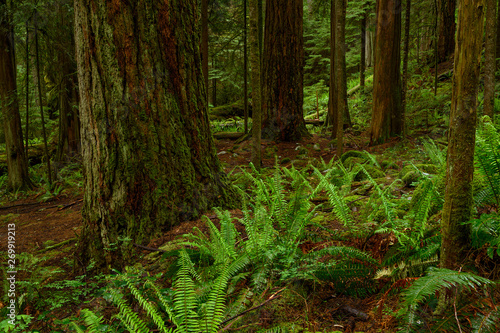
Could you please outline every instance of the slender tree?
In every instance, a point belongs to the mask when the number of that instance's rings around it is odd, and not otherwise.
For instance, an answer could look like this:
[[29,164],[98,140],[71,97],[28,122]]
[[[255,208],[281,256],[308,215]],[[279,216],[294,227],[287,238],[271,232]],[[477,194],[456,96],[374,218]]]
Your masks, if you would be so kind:
[[82,128],[82,155],[85,172],[85,189],[83,214],[84,224],[77,252],[78,263],[86,264],[93,258],[98,267],[121,266],[129,259],[131,243],[145,243],[162,229],[167,230],[182,221],[193,219],[214,206],[230,206],[238,201],[238,197],[230,185],[217,157],[208,119],[205,87],[201,61],[197,0],[143,0],[124,2],[97,0],[75,0],[75,33]]
[[447,154],[445,201],[442,213],[441,231],[442,241],[440,261],[441,267],[453,269],[459,268],[463,263],[470,245],[470,227],[466,222],[470,220],[473,205],[472,194],[472,184],[474,167],[473,163],[474,157],[477,99],[479,83],[482,40],[476,36],[483,36],[484,28],[484,0],[462,0],[459,5],[458,26],[456,40],[451,110],[450,116],[449,140]]
[[244,74],[244,133],[247,134],[248,132],[248,116],[249,118],[248,109],[248,77],[247,79],[248,73],[248,58],[247,45],[248,41],[247,34],[248,29],[247,22],[247,0],[243,0],[243,20],[244,42],[244,55],[243,53],[244,60],[244,70],[243,68]]
[[259,42],[259,5],[258,0],[249,0],[250,37],[249,35],[250,51],[251,77],[252,97],[252,154],[251,158],[252,162],[257,169],[260,169],[261,165],[261,117],[262,111],[261,102],[262,98],[261,93],[261,60]]
[[21,120],[17,95],[17,90],[16,75],[14,59],[12,33],[13,29],[7,7],[6,0],[0,0],[0,41],[0,111],[4,128],[6,148],[8,178],[7,182],[8,188],[13,190],[30,188],[32,185],[28,175],[28,170],[23,143]]
[[338,97],[336,83],[337,85],[336,74],[336,67],[335,55],[336,57],[335,47],[336,37],[335,39],[336,27],[336,4],[335,0],[330,1],[331,6],[330,15],[330,65],[329,88],[328,115],[327,123],[332,126],[332,137],[336,138],[337,134],[338,124],[338,114],[337,110],[338,106]]
[[372,145],[383,143],[390,137],[402,134],[403,130],[403,117],[401,87],[400,58],[401,30],[401,0],[378,0],[377,5],[377,30],[375,46],[375,61],[374,74],[373,105],[370,141]]
[[402,101],[403,123],[403,132],[405,129],[405,116],[406,110],[407,92],[408,72],[409,50],[410,34],[411,12],[411,0],[406,0],[405,19],[405,27],[404,44],[403,65],[402,88]]
[[337,107],[337,125],[336,129],[337,149],[337,154],[339,157],[342,153],[343,147],[343,129],[344,123],[349,122],[348,117],[347,91],[346,68],[345,49],[346,51],[345,40],[345,30],[346,14],[347,0],[335,0],[335,67],[336,73],[335,77],[336,83]]
[[263,120],[262,137],[266,139],[285,141],[297,141],[309,135],[306,128],[303,116],[303,81],[304,55],[303,26],[302,22],[303,16],[303,0],[267,0],[266,5],[264,46],[263,63]]
[[497,24],[496,20],[497,0],[486,0],[486,9],[485,13],[486,27],[485,59],[484,78],[484,114],[490,116],[493,120],[494,114],[494,106],[495,84],[496,60],[496,44]]
[[365,87],[365,69],[366,59],[365,61],[366,53],[366,24],[367,20],[366,19],[367,13],[364,13],[362,18],[360,22],[361,37],[360,50],[360,63],[359,67],[360,79],[360,87],[363,88]]
[[439,61],[444,61],[454,52],[455,46],[455,33],[456,29],[455,18],[455,13],[457,0],[439,0],[437,7],[438,11],[438,19],[439,23],[438,32],[438,42],[437,46],[438,50],[438,57]]

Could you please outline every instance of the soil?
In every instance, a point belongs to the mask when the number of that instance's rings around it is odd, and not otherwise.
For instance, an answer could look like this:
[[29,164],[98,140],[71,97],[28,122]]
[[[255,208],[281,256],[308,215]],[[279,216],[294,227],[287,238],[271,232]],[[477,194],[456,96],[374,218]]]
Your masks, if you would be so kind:
[[[16,223],[16,253],[29,253],[38,255],[51,252],[50,260],[42,264],[61,267],[67,272],[63,279],[71,279],[73,270],[69,265],[72,250],[82,229],[82,196],[71,196],[71,190],[66,190],[48,202],[40,202],[39,194],[20,200],[12,201],[0,208],[0,251],[6,251],[7,247],[6,223]],[[376,332],[391,330],[394,324],[390,314],[375,319],[373,311],[377,301],[374,297],[363,299],[349,297],[333,290],[331,286],[308,286],[310,294],[297,304],[284,304],[274,307],[264,306],[254,313],[261,328],[271,325],[278,314],[268,309],[283,308],[286,318],[291,321],[309,323],[311,331],[325,330]],[[329,136],[314,135],[300,143],[279,143],[263,141],[263,167],[272,167],[276,164],[275,155],[278,156],[278,161],[284,161],[283,166],[287,166],[297,159],[302,148],[307,149],[306,159],[322,157],[326,162],[335,157],[336,151]],[[233,140],[221,140],[216,142],[219,157],[228,172],[237,166],[248,165],[251,151],[249,140],[236,146]],[[152,240],[148,246],[155,248],[185,233],[191,232],[194,225],[204,230],[204,225],[200,219],[195,221],[187,221],[157,239]],[[347,150],[353,149],[371,151],[366,135],[357,135],[346,133],[347,140],[346,145]],[[378,236],[370,240],[374,246],[382,246],[388,241]],[[80,308],[76,306],[72,309],[67,309],[63,317],[77,314]],[[376,147],[376,151],[381,151],[395,144],[394,141],[381,146]],[[316,245],[306,243],[302,245],[303,252]],[[330,228],[343,228],[332,220]],[[25,314],[38,314],[29,311],[35,311],[28,306],[25,310]],[[209,212],[205,215],[216,220],[214,212]],[[241,216],[241,211],[232,211],[233,216]],[[363,313],[369,315],[368,321],[363,317]],[[52,251],[54,244],[59,251]],[[144,254],[150,253],[145,250],[139,250]],[[0,308],[6,305],[0,302]],[[279,313],[281,319],[283,314]],[[242,226],[237,227],[242,230]]]

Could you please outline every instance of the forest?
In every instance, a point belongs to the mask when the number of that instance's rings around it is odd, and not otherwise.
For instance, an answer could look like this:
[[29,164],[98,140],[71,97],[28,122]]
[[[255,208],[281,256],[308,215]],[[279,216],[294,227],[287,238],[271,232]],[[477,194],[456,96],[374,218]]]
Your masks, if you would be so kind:
[[498,93],[500,74],[500,0],[0,0],[0,199],[0,332],[169,332],[182,333],[253,332],[353,333],[398,332],[500,332],[500,97]]

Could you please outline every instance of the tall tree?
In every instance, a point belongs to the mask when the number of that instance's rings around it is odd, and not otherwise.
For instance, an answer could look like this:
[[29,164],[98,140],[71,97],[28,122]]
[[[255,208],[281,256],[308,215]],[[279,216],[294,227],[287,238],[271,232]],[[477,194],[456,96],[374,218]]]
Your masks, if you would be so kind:
[[360,51],[360,63],[359,67],[360,79],[360,87],[363,88],[365,87],[365,75],[366,59],[365,61],[366,53],[366,21],[367,13],[365,12],[362,17],[361,21],[360,22],[361,36]]
[[385,142],[390,137],[402,134],[403,130],[403,118],[400,65],[401,23],[401,0],[377,0],[377,30],[375,46],[375,55],[373,99],[373,109],[372,113],[370,141],[372,145]]
[[75,0],[75,37],[77,54],[82,130],[82,154],[85,172],[84,223],[77,253],[79,261],[85,265],[91,258],[96,261],[97,267],[122,266],[129,258],[131,242],[145,243],[162,229],[170,229],[181,221],[197,218],[201,213],[215,206],[230,206],[239,199],[230,185],[216,154],[206,108],[206,94],[201,62],[197,0],[145,0],[131,1]]
[[496,60],[496,44],[497,24],[496,20],[497,2],[496,0],[486,0],[486,30],[485,57],[484,80],[484,113],[493,119],[494,115],[494,106],[495,84]]
[[447,155],[445,200],[443,209],[441,227],[442,241],[440,261],[441,267],[455,269],[460,267],[466,256],[466,252],[470,245],[470,227],[466,222],[470,220],[473,204],[472,196],[473,164],[474,155],[477,100],[479,82],[482,39],[476,36],[483,36],[484,28],[484,0],[462,0],[459,5],[458,26],[456,40],[450,121],[449,136]]
[[[402,112],[405,113],[406,111],[407,92],[408,72],[409,50],[410,34],[411,12],[411,0],[406,0],[405,19],[404,41],[403,56],[403,66],[402,89]],[[403,115],[403,132],[405,129],[405,120]]]
[[445,61],[447,57],[451,55],[455,48],[455,30],[456,32],[455,16],[456,4],[457,0],[439,0],[438,5],[438,19],[439,23],[438,32],[439,30],[438,39],[438,57],[439,61]]
[[252,153],[251,158],[252,162],[257,169],[260,169],[261,165],[261,116],[262,112],[261,103],[262,98],[261,93],[261,60],[259,42],[259,7],[258,0],[249,0],[250,38],[249,37],[250,49],[251,79],[252,95]]
[[336,57],[335,46],[336,40],[335,36],[336,32],[336,4],[335,0],[331,0],[330,17],[330,65],[329,88],[328,115],[327,123],[332,126],[332,138],[336,138],[339,120],[337,109],[338,107],[338,97],[336,83],[337,85],[336,74],[336,63],[335,59]]
[[266,139],[285,141],[297,141],[308,135],[303,116],[303,96],[304,52],[303,29],[303,0],[267,0],[266,5],[263,65],[263,120],[262,137]]
[[345,37],[345,30],[346,14],[347,0],[335,0],[335,77],[336,83],[335,85],[336,91],[333,93],[337,95],[337,119],[336,128],[337,150],[338,157],[342,154],[343,146],[343,128],[345,121],[349,122],[348,117],[347,91],[346,68],[346,61],[345,56],[346,52]]
[[16,76],[12,35],[13,28],[6,2],[6,0],[0,0],[0,104],[0,108],[5,136],[7,162],[8,176],[8,188],[13,190],[31,188],[31,183],[29,177],[27,163],[24,150],[21,123],[17,93],[17,89]]
[[[201,18],[202,34],[201,43],[202,65],[204,78],[205,88],[206,93],[208,94],[208,88],[209,76],[208,65],[209,61],[208,56],[209,52],[208,51],[209,38],[208,25],[208,0],[201,0]],[[208,95],[206,99],[208,102]]]

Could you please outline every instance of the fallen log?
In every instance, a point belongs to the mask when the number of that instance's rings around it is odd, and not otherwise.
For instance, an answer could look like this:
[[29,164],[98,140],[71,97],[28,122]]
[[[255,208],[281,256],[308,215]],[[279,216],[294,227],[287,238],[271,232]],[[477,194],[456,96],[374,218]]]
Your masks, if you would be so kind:
[[238,132],[217,132],[219,133],[214,133],[213,135],[215,139],[225,139],[236,140],[243,136],[246,133]]

